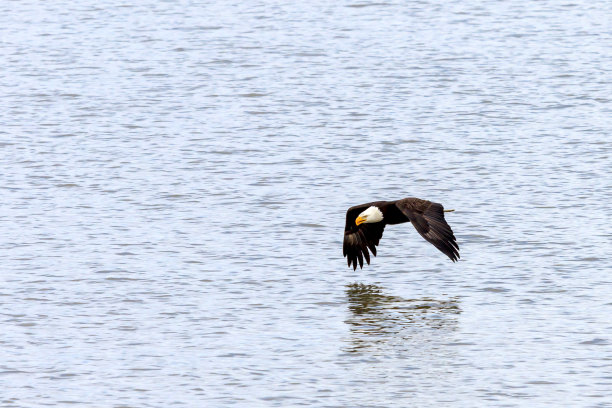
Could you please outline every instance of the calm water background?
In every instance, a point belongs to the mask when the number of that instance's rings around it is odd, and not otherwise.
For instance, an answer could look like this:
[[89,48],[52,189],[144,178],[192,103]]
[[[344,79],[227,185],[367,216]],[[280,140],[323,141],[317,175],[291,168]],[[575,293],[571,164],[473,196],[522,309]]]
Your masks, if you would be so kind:
[[[432,1],[360,2],[352,0],[335,2],[121,2],[15,1],[0,4],[0,134],[1,162],[0,403],[2,407],[68,406],[125,407],[317,406],[334,407],[612,406],[612,141],[612,8],[609,1]],[[427,197],[457,211],[447,215],[461,246],[462,261],[454,265],[408,225],[387,228],[374,264],[353,273],[340,253],[345,210],[353,204],[408,196]]]

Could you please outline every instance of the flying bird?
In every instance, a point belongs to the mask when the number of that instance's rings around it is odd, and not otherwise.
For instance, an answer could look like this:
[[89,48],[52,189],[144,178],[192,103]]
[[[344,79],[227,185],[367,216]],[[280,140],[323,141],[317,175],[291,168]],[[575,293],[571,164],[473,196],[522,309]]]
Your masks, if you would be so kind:
[[370,257],[368,249],[376,256],[376,250],[386,225],[390,225],[411,222],[421,236],[450,258],[455,263],[459,258],[459,248],[452,230],[444,218],[444,212],[451,212],[455,210],[445,210],[441,204],[417,198],[411,197],[393,201],[378,201],[351,207],[347,211],[343,247],[343,254],[347,259],[348,266],[355,270],[358,264],[363,269],[363,259],[370,265]]

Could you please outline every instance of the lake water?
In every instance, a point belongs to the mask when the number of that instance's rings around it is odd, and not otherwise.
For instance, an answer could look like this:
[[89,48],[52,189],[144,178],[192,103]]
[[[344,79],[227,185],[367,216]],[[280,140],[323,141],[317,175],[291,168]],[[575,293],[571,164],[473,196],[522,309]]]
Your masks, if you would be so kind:
[[[0,253],[0,406],[184,407],[395,407],[555,406],[612,407],[612,48],[612,10],[609,1],[324,1],[143,2],[6,1],[0,5],[0,187]],[[446,215],[461,248],[461,261],[454,264],[419,236],[410,224],[388,227],[372,264],[354,272],[341,256],[345,209],[373,200],[393,200],[410,196],[433,200],[457,211]]]

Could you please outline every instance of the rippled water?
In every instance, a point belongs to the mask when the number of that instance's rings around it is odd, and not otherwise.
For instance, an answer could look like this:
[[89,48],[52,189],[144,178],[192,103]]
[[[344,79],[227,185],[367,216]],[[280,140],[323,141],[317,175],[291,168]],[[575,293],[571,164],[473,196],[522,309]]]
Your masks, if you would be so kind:
[[[610,230],[612,208],[611,9],[608,1],[348,2],[103,2],[5,2],[0,5],[1,172],[0,405],[4,407],[55,406],[324,406],[328,407],[449,406],[612,406],[612,234]],[[345,210],[353,204],[410,196],[431,199],[457,211],[446,216],[458,239],[463,260],[454,265],[406,224],[387,228],[376,259],[362,271],[347,268],[341,249]]]

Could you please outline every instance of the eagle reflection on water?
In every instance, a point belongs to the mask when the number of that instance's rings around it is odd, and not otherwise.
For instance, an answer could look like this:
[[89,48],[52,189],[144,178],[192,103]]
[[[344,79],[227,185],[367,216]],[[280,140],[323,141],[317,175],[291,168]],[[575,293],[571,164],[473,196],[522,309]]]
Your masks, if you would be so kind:
[[350,315],[346,322],[349,326],[351,334],[350,345],[346,351],[357,352],[370,348],[399,345],[403,348],[414,349],[415,345],[440,342],[442,331],[453,332],[457,325],[457,315],[461,313],[458,299],[436,300],[431,298],[407,299],[396,296],[385,295],[382,288],[376,285],[367,285],[360,283],[348,284],[346,292],[349,304]]

